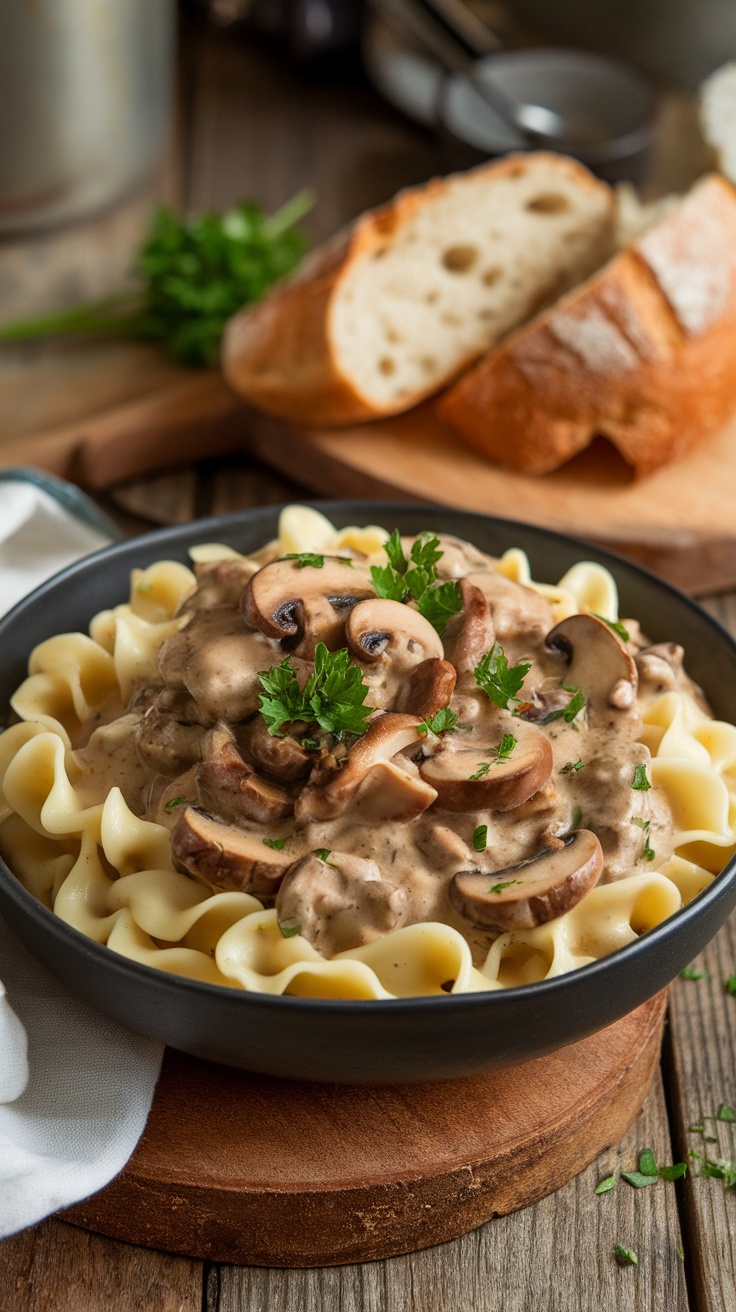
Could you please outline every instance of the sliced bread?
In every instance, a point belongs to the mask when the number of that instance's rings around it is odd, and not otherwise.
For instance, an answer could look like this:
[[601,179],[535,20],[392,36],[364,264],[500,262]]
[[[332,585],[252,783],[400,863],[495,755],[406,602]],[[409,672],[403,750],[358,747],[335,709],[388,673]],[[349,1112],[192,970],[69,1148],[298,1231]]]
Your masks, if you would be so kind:
[[223,368],[228,381],[250,404],[286,419],[316,425],[338,424],[401,412],[436,392],[536,310],[598,268],[614,249],[614,200],[612,191],[570,158],[536,152],[510,158],[401,193],[389,205],[369,213],[306,261],[297,275],[274,290],[261,303],[240,312],[228,326],[223,345]]
[[736,190],[719,175],[708,175],[684,199],[589,280],[488,353],[437,401],[437,411],[469,444],[501,465],[532,474],[550,472],[590,443],[596,433],[607,436],[639,474],[647,472],[676,457],[723,422],[736,405]]

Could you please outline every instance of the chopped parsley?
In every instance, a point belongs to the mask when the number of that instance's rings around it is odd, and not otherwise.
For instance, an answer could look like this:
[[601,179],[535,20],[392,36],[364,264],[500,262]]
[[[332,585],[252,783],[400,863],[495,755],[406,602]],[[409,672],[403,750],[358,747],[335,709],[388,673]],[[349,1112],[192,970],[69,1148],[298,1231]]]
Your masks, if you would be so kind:
[[476,781],[485,777],[490,773],[491,765],[489,762],[483,762],[474,773],[468,777],[469,781]]
[[611,1174],[600,1181],[595,1190],[595,1195],[602,1195],[611,1191],[615,1186],[616,1179],[615,1174]]
[[187,798],[183,796],[177,796],[168,800],[165,804],[163,810],[168,813],[179,806],[186,805],[193,805],[193,803]]
[[621,638],[625,642],[629,641],[630,636],[628,631],[620,620],[612,621],[597,613],[593,612],[594,617],[599,619]]
[[730,974],[724,983],[725,990],[731,997],[736,997],[736,974]]
[[472,840],[473,847],[476,852],[482,852],[486,850],[488,829],[488,825],[478,825],[473,833]]
[[649,1148],[645,1148],[640,1152],[638,1162],[638,1170],[629,1172],[621,1172],[622,1178],[635,1188],[647,1187],[657,1182],[660,1178],[666,1181],[672,1181],[686,1177],[687,1171],[687,1166],[685,1162],[680,1162],[660,1168],[657,1163],[653,1151]]
[[334,868],[333,864],[328,860],[332,852],[328,849],[315,849],[313,853],[319,861]]
[[508,733],[503,735],[501,743],[496,752],[494,763],[495,764],[508,760],[513,752],[517,744],[517,740],[513,734]]
[[561,769],[560,773],[565,774],[570,774],[574,772],[577,772],[584,768],[584,763],[581,758],[574,762],[567,762]]
[[639,1153],[639,1170],[642,1174],[647,1175],[658,1176],[659,1171],[653,1151],[649,1148],[646,1148]]
[[305,552],[301,553],[288,553],[280,559],[294,561],[294,568],[299,569],[310,567],[319,569],[323,568],[325,559],[324,555],[314,553]]
[[679,978],[685,980],[697,981],[703,979],[710,979],[710,975],[708,971],[704,970],[698,970],[692,962],[684,968],[679,974]]
[[645,837],[645,843],[643,851],[643,857],[650,862],[654,860],[656,855],[655,851],[651,846],[648,832]]
[[442,708],[433,715],[424,719],[417,727],[417,733],[421,736],[427,736],[430,732],[436,735],[456,730],[458,715],[449,708]]
[[647,776],[645,764],[638,764],[635,766],[633,780],[631,786],[632,789],[638,791],[647,791],[651,789],[651,784]]
[[520,884],[524,881],[518,880],[510,880],[498,883],[490,887],[489,892],[492,894],[498,894],[514,884]]
[[528,672],[531,668],[531,662],[522,662],[515,666],[509,667],[503,648],[497,641],[483,657],[474,670],[475,683],[484,691],[493,703],[503,709],[507,708],[510,701],[519,701],[517,695]]
[[275,850],[282,850],[286,842],[286,838],[278,839],[270,839],[266,838],[262,840],[265,846]]
[[716,1114],[716,1119],[723,1122],[736,1123],[736,1111],[730,1106],[726,1104],[721,1104]]
[[639,1171],[622,1171],[621,1174],[622,1179],[626,1180],[629,1184],[636,1188],[642,1188],[657,1183],[659,1177],[658,1174],[650,1174]]
[[289,938],[301,934],[301,928],[300,924],[296,923],[291,924],[287,922],[278,921],[278,927],[281,934],[284,938]]
[[346,647],[331,653],[323,643],[318,643],[315,650],[314,671],[302,689],[289,657],[258,676],[264,691],[260,698],[260,708],[271,735],[284,736],[283,725],[298,721],[316,722],[323,730],[342,736],[347,733],[363,734],[368,727],[366,722],[373,709],[363,704],[369,691],[359,667],[350,663],[350,653]]
[[420,533],[412,545],[409,558],[405,556],[398,528],[394,530],[383,545],[389,562],[386,566],[372,566],[371,575],[377,596],[405,603],[413,600],[419,611],[441,635],[450,617],[462,609],[462,597],[458,582],[452,579],[438,585],[436,563],[443,555],[437,535],[427,532]]
[[642,817],[637,816],[635,817],[631,817],[630,823],[637,826],[646,832],[648,830],[651,822],[650,820],[646,820]]
[[300,744],[303,749],[308,750],[316,750],[320,748],[320,743],[318,739],[306,737],[307,738],[302,738]]
[[638,1265],[638,1259],[637,1254],[631,1249],[616,1243],[614,1246],[614,1254],[619,1264],[623,1266],[630,1265]]
[[562,719],[567,723],[573,723],[577,716],[584,708],[586,703],[586,699],[582,689],[578,687],[573,689],[565,689],[573,693],[571,698],[567,705],[549,713],[541,723],[547,724],[558,719]]
[[685,1177],[687,1173],[687,1166],[685,1162],[680,1162],[661,1168],[659,1172],[661,1178],[667,1181],[673,1181]]

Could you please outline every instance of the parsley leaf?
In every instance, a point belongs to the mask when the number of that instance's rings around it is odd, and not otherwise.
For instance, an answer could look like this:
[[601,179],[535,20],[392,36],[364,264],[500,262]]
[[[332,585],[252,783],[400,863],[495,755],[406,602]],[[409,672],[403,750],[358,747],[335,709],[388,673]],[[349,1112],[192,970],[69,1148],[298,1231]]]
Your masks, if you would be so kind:
[[473,847],[476,852],[481,852],[486,851],[488,827],[487,825],[478,825],[473,833],[472,840]]
[[645,843],[643,853],[644,858],[649,862],[654,861],[656,854],[655,850],[651,846],[648,832],[645,837]]
[[492,647],[483,657],[474,670],[475,683],[484,691],[493,703],[503,709],[507,708],[510,701],[518,701],[517,695],[530,668],[532,662],[521,662],[518,666],[509,667],[503,648],[497,641]]
[[193,805],[193,803],[187,798],[183,796],[177,796],[170,799],[164,804],[164,811],[168,813],[172,811],[175,808],[182,805]]
[[567,723],[572,723],[583,709],[586,703],[586,699],[582,689],[578,688],[568,690],[574,693],[567,705],[556,710],[550,713],[544,717],[543,724],[547,724],[561,718]]
[[710,973],[704,970],[700,972],[692,962],[679,973],[679,978],[685,980],[697,981],[703,979],[710,979]]
[[639,1153],[639,1170],[643,1175],[659,1176],[659,1170],[653,1152],[650,1148],[646,1148]]
[[631,786],[632,789],[638,791],[647,791],[651,789],[651,784],[647,776],[645,764],[637,764],[635,767],[633,780]]
[[595,1190],[595,1195],[601,1195],[611,1191],[615,1186],[616,1179],[615,1174],[611,1174],[600,1181]]
[[323,568],[325,559],[324,555],[314,553],[305,552],[301,553],[288,553],[280,558],[284,560],[290,560],[294,562],[294,568],[298,569],[302,569],[306,567]]
[[515,884],[520,884],[524,881],[518,880],[509,880],[507,881],[501,882],[491,886],[489,892],[493,894],[499,894],[507,888]]
[[620,1265],[638,1265],[638,1260],[637,1254],[631,1249],[616,1243],[614,1246],[614,1253]]
[[570,774],[574,772],[577,772],[584,768],[584,763],[581,758],[574,762],[567,762],[561,769],[560,773],[565,774]]
[[384,549],[393,570],[402,575],[406,573],[408,567],[408,563],[404,554],[400,534],[398,528],[395,528],[389,536],[384,545]]
[[726,1104],[721,1104],[718,1109],[716,1116],[717,1120],[730,1123],[736,1123],[736,1112],[733,1108]]
[[613,631],[625,642],[629,641],[630,634],[620,620],[613,621],[609,620],[602,615],[593,612],[594,617],[599,619]]
[[371,577],[378,596],[401,602],[414,601],[419,611],[441,635],[451,616],[459,612],[462,606],[462,597],[458,582],[452,579],[438,585],[436,564],[443,554],[437,535],[427,532],[420,533],[412,545],[409,558],[405,556],[398,529],[394,529],[383,546],[390,564],[371,567]]
[[487,776],[490,772],[491,766],[491,762],[483,762],[474,773],[468,777],[469,781],[477,781]]
[[650,1174],[639,1171],[622,1171],[621,1174],[622,1179],[626,1180],[629,1184],[636,1188],[640,1188],[655,1184],[658,1180],[658,1174]]
[[684,1162],[679,1162],[659,1169],[659,1176],[666,1181],[672,1181],[683,1178],[687,1175],[687,1164]]
[[501,743],[496,753],[494,764],[508,760],[513,752],[517,744],[517,740],[513,734],[508,733],[503,735]]
[[725,982],[725,990],[731,997],[736,997],[736,974],[730,974]]
[[391,565],[384,566],[371,566],[371,577],[377,596],[383,598],[403,602],[408,598],[408,590],[403,576],[395,572]]
[[260,299],[274,282],[295,268],[307,245],[293,227],[314,204],[309,192],[301,192],[269,218],[256,202],[244,201],[221,215],[210,212],[190,221],[181,218],[170,209],[162,206],[154,214],[148,235],[137,258],[138,288],[92,304],[6,326],[0,332],[0,341],[19,341],[59,334],[116,335],[158,343],[175,359],[190,366],[216,362],[221,336],[227,320],[243,305]]
[[301,933],[301,924],[277,921],[280,934],[285,938],[289,938],[297,935]]
[[286,840],[285,838],[279,839],[270,839],[266,838],[262,840],[265,846],[275,850],[281,850],[285,846]]
[[333,866],[329,859],[331,852],[329,849],[315,849],[313,853],[317,858],[318,860],[327,865]]
[[425,737],[430,733],[437,735],[455,730],[458,718],[457,714],[448,708],[442,708],[433,715],[424,719],[417,727],[417,734]]
[[455,580],[449,580],[434,587],[430,587],[415,598],[418,610],[433,626],[441,636],[449,619],[462,609],[462,595],[460,591],[459,583]]
[[279,736],[283,725],[296,721],[316,722],[323,730],[337,734],[351,733],[360,735],[365,732],[373,708],[363,705],[369,690],[359,667],[350,663],[350,654],[347,647],[331,653],[323,643],[318,643],[315,650],[314,669],[302,690],[289,657],[258,676],[265,693],[260,695],[260,709],[271,734]]

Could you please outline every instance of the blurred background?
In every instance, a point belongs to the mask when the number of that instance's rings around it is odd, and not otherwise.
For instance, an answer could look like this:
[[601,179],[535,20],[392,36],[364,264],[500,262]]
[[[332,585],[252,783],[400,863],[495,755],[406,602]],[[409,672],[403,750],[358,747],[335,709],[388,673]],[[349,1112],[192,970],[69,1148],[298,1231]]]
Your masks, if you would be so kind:
[[[250,196],[271,213],[306,186],[316,201],[304,224],[312,243],[324,239],[365,208],[384,201],[399,188],[540,140],[519,130],[508,105],[549,104],[583,132],[594,168],[612,178],[631,178],[650,197],[685,188],[708,165],[709,155],[698,126],[697,91],[706,75],[736,56],[736,4],[728,0],[521,0],[208,0],[17,0],[0,8],[0,323],[57,310],[124,289],[156,205],[163,201],[185,215],[221,209]],[[42,342],[0,351],[0,442],[50,428],[158,388],[182,373],[153,346],[116,341]],[[617,148],[597,165],[596,149],[611,137]]]

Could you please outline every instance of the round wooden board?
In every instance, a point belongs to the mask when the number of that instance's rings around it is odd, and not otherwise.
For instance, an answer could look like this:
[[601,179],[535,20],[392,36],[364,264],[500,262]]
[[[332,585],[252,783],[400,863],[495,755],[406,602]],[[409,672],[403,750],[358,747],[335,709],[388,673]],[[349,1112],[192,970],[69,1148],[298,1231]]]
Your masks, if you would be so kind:
[[333,1265],[398,1255],[456,1238],[491,1218],[523,1207],[560,1187],[624,1134],[640,1110],[657,1065],[666,1003],[664,992],[610,1028],[550,1056],[497,1073],[433,1085],[370,1088],[306,1084],[253,1075],[197,1060],[167,1049],[146,1130],[124,1171],[106,1189],[59,1215],[83,1227],[129,1242],[213,1260],[256,1265],[298,1267]]

